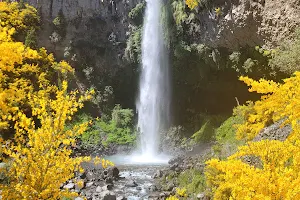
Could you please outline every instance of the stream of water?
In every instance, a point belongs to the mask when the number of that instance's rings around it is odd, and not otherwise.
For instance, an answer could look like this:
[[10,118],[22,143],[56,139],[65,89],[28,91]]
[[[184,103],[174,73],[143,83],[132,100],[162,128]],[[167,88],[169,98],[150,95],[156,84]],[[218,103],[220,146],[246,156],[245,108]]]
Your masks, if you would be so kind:
[[[150,190],[150,187],[155,185],[155,181],[153,178],[153,176],[157,170],[162,170],[169,165],[165,161],[169,159],[166,157],[159,156],[159,159],[151,160],[141,160],[136,158],[132,159],[131,156],[125,155],[116,155],[106,158],[113,162],[114,162],[120,171],[120,175],[121,179],[114,183],[114,187],[113,191],[118,195],[125,196],[129,200],[145,200],[152,199],[151,197],[152,195],[156,196],[160,193]],[[127,185],[130,181],[134,181],[137,185],[136,187],[128,187]]]
[[[166,166],[170,157],[159,152],[160,138],[159,136],[161,131],[168,127],[170,112],[170,91],[168,62],[168,58],[164,42],[163,33],[163,29],[161,21],[161,0],[147,0],[143,31],[142,44],[142,65],[140,78],[139,97],[136,104],[138,113],[138,127],[141,134],[141,141],[139,150],[131,155],[115,155],[108,158],[112,161],[119,167],[123,179],[116,183],[114,193],[125,195],[129,200],[140,199],[148,199],[152,192],[148,189],[153,184],[153,180],[152,176],[156,170],[160,169]],[[126,187],[127,180],[133,180],[137,183],[138,187]]]
[[163,27],[161,21],[161,0],[147,0],[146,12],[145,13],[142,43],[142,67],[140,79],[139,96],[137,101],[138,121],[138,127],[141,133],[141,144],[140,148],[143,155],[137,156],[133,156],[137,162],[161,162],[164,156],[159,156],[159,143],[160,141],[159,134],[164,128],[168,127],[169,117],[170,91],[168,61],[163,35]]

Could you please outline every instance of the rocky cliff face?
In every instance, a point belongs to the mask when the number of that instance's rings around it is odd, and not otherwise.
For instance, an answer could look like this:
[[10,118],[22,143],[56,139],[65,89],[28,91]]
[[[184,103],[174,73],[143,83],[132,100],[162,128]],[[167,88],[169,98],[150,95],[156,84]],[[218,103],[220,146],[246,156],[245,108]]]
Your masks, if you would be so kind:
[[[170,54],[174,80],[174,104],[178,106],[179,111],[173,114],[187,120],[190,114],[182,114],[190,109],[194,113],[209,112],[214,109],[213,113],[231,112],[232,107],[236,105],[234,97],[238,97],[241,103],[250,98],[244,85],[236,80],[240,72],[250,72],[249,76],[257,78],[265,77],[265,71],[269,71],[267,58],[255,51],[254,47],[258,45],[266,49],[274,48],[283,40],[289,38],[294,31],[300,24],[300,0],[200,0],[209,3],[205,6],[201,6],[195,10],[191,11],[186,7],[183,0],[164,0],[171,14],[170,20],[172,27],[166,32],[171,33],[170,41],[171,45]],[[131,24],[136,25],[135,30],[139,30],[139,24],[135,24],[128,16],[129,12],[143,0],[27,0],[30,4],[35,6],[41,14],[43,23],[39,36],[40,45],[45,47],[55,53],[57,58],[69,60],[76,69],[77,75],[85,86],[94,86],[101,91],[107,85],[113,86],[119,103],[127,107],[133,107],[135,100],[137,73],[137,60],[127,63],[124,59],[125,48],[134,55],[140,54],[140,33],[132,31]],[[66,22],[59,28],[64,30],[57,30],[53,23],[57,16],[62,15]],[[55,35],[57,31],[64,33],[60,38]],[[242,67],[247,64],[246,70]],[[52,36],[52,43],[49,37]],[[219,8],[219,13],[215,11]]]
[[[290,35],[300,24],[300,0],[223,0],[219,0],[214,2],[214,6],[208,11],[204,11],[198,10],[196,17],[199,22],[194,31],[197,31],[193,34],[198,38],[194,38],[200,43],[203,43],[216,48],[219,47],[223,47],[234,50],[247,46],[252,47],[256,45],[264,46],[267,48],[277,47],[278,43],[290,36]],[[220,13],[217,14],[215,10],[216,7],[220,7]]]
[[[60,46],[62,46],[71,40],[88,39],[92,40],[100,37],[104,43],[110,42],[113,43],[122,43],[126,42],[126,32],[128,28],[128,12],[141,0],[66,0],[28,0],[29,3],[38,9],[42,17],[43,23],[42,31],[40,35],[42,40],[41,43],[47,45],[50,41],[49,36],[53,30],[47,26],[51,26],[54,19],[62,12],[66,20],[66,24],[67,33]],[[97,38],[87,38],[91,31],[95,31]],[[96,46],[95,42],[93,42]]]
[[[115,76],[119,69],[125,66],[123,60],[123,55],[128,35],[128,27],[129,23],[128,14],[130,11],[140,0],[27,0],[28,3],[36,7],[41,15],[42,23],[42,27],[39,31],[39,40],[40,46],[44,46],[55,54],[58,59],[68,59],[76,69],[78,77],[87,85],[93,85],[97,87],[104,87],[104,85],[112,85],[111,81],[105,80]],[[55,19],[60,25],[54,25]]]
[[[231,49],[244,46],[265,45],[272,47],[276,46],[278,42],[284,39],[300,25],[300,1],[296,0],[218,0],[214,2],[215,7],[204,11],[198,10],[196,17],[199,25],[193,29],[196,39],[201,43],[209,44],[214,47],[223,47]],[[85,37],[88,31],[97,27],[91,27],[90,20],[94,20],[98,22],[102,22],[101,28],[98,33],[105,40],[109,41],[109,36],[115,37],[117,41],[122,43],[126,41],[126,31],[128,28],[128,13],[140,0],[46,0],[28,0],[28,2],[38,8],[45,22],[51,22],[58,14],[61,9],[68,22],[67,26],[68,32],[65,42],[71,40],[77,37]],[[49,40],[48,34],[43,33],[43,44]],[[219,5],[221,9],[221,13],[218,16],[214,10]],[[84,36],[80,36],[81,32]]]

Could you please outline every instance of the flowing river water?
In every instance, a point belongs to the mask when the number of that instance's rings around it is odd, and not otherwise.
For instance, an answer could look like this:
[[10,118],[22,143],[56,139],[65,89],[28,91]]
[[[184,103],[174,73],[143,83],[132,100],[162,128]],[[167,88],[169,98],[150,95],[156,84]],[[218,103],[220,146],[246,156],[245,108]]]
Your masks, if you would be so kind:
[[[130,200],[147,200],[159,196],[159,192],[153,191],[151,189],[155,184],[155,180],[152,176],[159,170],[161,170],[168,166],[167,162],[165,162],[169,160],[166,157],[161,160],[156,160],[156,163],[151,160],[148,162],[144,161],[140,162],[136,162],[136,159],[130,156],[122,155],[114,155],[116,156],[111,156],[107,158],[116,164],[116,165],[120,171],[120,175],[121,179],[119,181],[115,182],[113,191],[119,196],[123,196]],[[132,184],[136,183],[135,186]],[[163,156],[160,157],[163,158]]]

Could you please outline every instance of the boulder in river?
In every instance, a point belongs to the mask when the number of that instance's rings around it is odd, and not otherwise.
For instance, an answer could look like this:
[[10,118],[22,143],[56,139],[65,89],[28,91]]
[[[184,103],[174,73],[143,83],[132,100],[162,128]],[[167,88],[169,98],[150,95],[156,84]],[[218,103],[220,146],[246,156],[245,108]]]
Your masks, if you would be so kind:
[[112,177],[107,177],[105,180],[106,183],[109,184],[113,184],[113,180]]
[[129,180],[125,185],[125,186],[130,187],[135,187],[139,185],[133,180]]
[[110,191],[104,191],[99,195],[101,196],[103,200],[116,200],[116,196],[115,193],[114,193]]
[[157,187],[155,185],[151,185],[149,188],[149,192],[150,191],[152,192],[157,191]]
[[116,200],[127,200],[127,198],[123,196],[119,196],[119,198],[118,196]]
[[119,178],[119,169],[117,167],[113,166],[114,167],[108,167],[107,170],[108,174],[107,172],[108,177],[117,178]]
[[98,193],[102,192],[102,190],[103,190],[101,186],[97,186],[96,191]]

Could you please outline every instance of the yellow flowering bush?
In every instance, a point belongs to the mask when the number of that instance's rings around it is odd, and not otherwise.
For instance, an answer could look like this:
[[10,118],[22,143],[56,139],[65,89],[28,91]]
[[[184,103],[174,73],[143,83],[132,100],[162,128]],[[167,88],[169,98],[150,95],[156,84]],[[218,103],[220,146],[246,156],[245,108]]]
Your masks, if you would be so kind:
[[36,28],[36,27],[39,23],[40,20],[38,14],[37,16],[37,11],[34,7],[30,6],[27,4],[23,4],[15,2],[10,3],[6,2],[0,2],[0,25],[3,27],[14,28],[18,31],[14,32],[19,35],[25,34],[28,31],[32,28]]
[[[229,157],[224,161],[216,159],[212,159],[207,162],[206,172],[207,183],[212,190],[214,199],[267,199],[271,200],[282,199],[295,200],[300,199],[300,142],[299,138],[300,96],[300,73],[296,72],[293,76],[287,79],[281,84],[265,80],[255,81],[246,77],[241,77],[240,80],[244,81],[250,88],[250,92],[254,91],[263,94],[261,100],[254,103],[251,108],[251,112],[245,112],[244,115],[246,122],[238,127],[238,138],[246,138],[249,140],[255,137],[262,128],[271,123],[284,119],[283,125],[288,124],[292,125],[292,132],[286,141],[268,140],[264,140],[256,142],[251,141],[246,145],[240,147],[238,152]],[[243,161],[248,155],[259,159],[260,165],[256,166],[247,163]]]
[[[85,131],[87,124],[78,125],[69,130],[65,131],[65,124],[78,109],[83,106],[83,101],[87,100],[86,95],[78,98],[76,92],[67,93],[67,83],[63,82],[61,89],[50,85],[46,88],[40,90],[36,93],[27,93],[29,103],[32,110],[32,115],[30,118],[20,110],[14,115],[12,115],[12,119],[15,123],[14,125],[15,133],[13,141],[2,141],[1,152],[8,156],[8,160],[2,157],[3,162],[12,162],[11,166],[8,170],[4,172],[9,179],[9,184],[0,185],[3,199],[56,199],[65,196],[69,196],[76,195],[66,191],[60,191],[60,185],[74,176],[74,171],[81,170],[80,163],[89,160],[89,158],[70,158],[72,151],[69,146],[75,145],[75,137],[81,134]],[[50,95],[55,93],[55,98],[51,100]]]
[[245,112],[244,117],[247,122],[238,127],[237,136],[240,139],[244,138],[248,140],[252,140],[264,127],[281,119],[285,119],[282,125],[288,124],[292,124],[293,128],[293,132],[292,135],[299,135],[299,126],[297,121],[300,117],[300,87],[298,87],[300,83],[300,72],[296,72],[291,78],[285,79],[283,84],[276,83],[273,81],[268,81],[262,79],[258,81],[253,80],[247,77],[241,77],[240,80],[244,81],[249,87],[250,85],[249,91],[259,93],[263,95],[260,101],[256,101],[253,106],[250,112]]
[[[60,190],[61,184],[72,178],[75,171],[83,172],[84,171],[80,164],[85,161],[90,161],[90,157],[71,157],[71,146],[74,146],[76,142],[75,138],[79,136],[86,130],[88,123],[79,124],[67,129],[65,127],[66,123],[71,120],[73,115],[83,106],[84,101],[90,99],[93,91],[80,95],[78,91],[68,92],[68,84],[64,79],[58,87],[54,81],[56,74],[65,75],[74,71],[72,67],[64,61],[57,63],[52,55],[48,55],[45,49],[35,50],[25,47],[23,43],[14,41],[13,36],[18,29],[26,28],[28,13],[23,13],[23,10],[18,10],[18,3],[6,3],[0,2],[0,53],[1,57],[0,62],[0,131],[11,130],[11,138],[6,140],[0,139],[0,161],[6,163],[8,167],[1,168],[0,172],[7,177],[7,182],[1,182],[0,187],[2,199],[13,200],[20,199],[29,200],[48,199],[56,200],[65,197],[71,197],[79,195],[66,190]],[[113,164],[108,161],[102,160],[103,168]],[[25,7],[35,13],[36,11],[32,8],[27,6]]]
[[34,50],[24,46],[24,44],[20,42],[16,42],[12,39],[12,35],[16,32],[16,28],[0,25],[0,56],[1,54],[0,66],[0,129],[7,128],[9,127],[9,122],[12,122],[12,116],[14,116],[21,110],[25,111],[28,115],[30,111],[28,103],[28,93],[33,93],[38,90],[43,89],[51,82],[53,82],[53,76],[58,73],[62,74],[73,73],[74,70],[64,61],[56,63],[52,54],[48,55],[45,49]]

